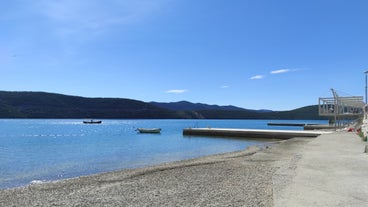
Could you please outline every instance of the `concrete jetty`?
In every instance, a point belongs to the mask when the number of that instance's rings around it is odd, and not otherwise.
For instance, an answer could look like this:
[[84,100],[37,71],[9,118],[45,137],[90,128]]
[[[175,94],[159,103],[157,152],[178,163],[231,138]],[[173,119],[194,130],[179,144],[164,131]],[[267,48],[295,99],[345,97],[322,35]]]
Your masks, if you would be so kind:
[[307,124],[303,123],[280,123],[270,122],[266,124],[269,126],[304,126]]
[[327,125],[321,124],[323,125],[319,124],[315,125],[316,124],[312,124],[310,125],[306,125],[304,126],[304,130],[316,130],[331,129],[335,129],[335,126],[331,125]]
[[316,137],[322,134],[330,133],[332,132],[314,131],[309,131],[287,130],[271,130],[249,129],[243,129],[221,128],[184,128],[183,131],[183,135],[194,136],[212,136],[235,137],[254,138],[277,139],[288,139],[296,137]]
[[269,126],[288,126],[303,127],[304,130],[317,130],[330,129],[334,129],[336,128],[332,125],[324,124],[314,124],[296,123],[284,123],[270,122],[266,124]]

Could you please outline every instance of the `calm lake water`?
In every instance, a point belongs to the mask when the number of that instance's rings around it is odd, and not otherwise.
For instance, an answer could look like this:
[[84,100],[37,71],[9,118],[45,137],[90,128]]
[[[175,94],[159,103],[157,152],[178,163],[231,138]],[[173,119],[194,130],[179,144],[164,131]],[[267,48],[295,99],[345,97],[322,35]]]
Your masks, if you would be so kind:
[[[268,120],[105,120],[99,125],[88,125],[81,123],[84,120],[68,119],[0,119],[0,189],[26,185],[36,181],[49,181],[122,169],[133,168],[198,157],[206,155],[242,150],[251,145],[264,145],[262,141],[239,139],[203,137],[189,137],[181,135],[183,128],[192,127],[248,128],[253,129],[285,129],[302,130],[302,127],[287,127],[267,126]],[[134,130],[139,127],[157,127],[162,128],[162,134],[139,134]],[[312,123],[327,123],[327,121],[316,120],[282,121],[272,121],[275,122]]]

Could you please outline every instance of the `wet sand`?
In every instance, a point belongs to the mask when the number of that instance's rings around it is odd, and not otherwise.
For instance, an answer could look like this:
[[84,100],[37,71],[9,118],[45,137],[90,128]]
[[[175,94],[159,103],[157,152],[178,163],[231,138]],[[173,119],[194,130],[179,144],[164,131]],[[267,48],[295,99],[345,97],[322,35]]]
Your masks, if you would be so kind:
[[35,184],[19,188],[0,190],[0,206],[273,206],[273,174],[279,169],[290,166],[300,158],[298,151],[314,138],[295,138],[285,141],[281,141],[266,148],[251,147],[243,151],[203,157],[194,159],[163,164],[139,169],[125,170],[64,180],[39,184]]

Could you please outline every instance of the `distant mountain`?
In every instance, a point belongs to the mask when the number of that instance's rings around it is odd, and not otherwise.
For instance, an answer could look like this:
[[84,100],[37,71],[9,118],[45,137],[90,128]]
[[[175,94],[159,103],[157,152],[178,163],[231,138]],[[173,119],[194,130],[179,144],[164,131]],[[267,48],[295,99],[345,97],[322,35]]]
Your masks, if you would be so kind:
[[199,103],[193,103],[186,101],[181,101],[177,102],[164,103],[156,102],[151,102],[149,103],[158,107],[175,111],[189,111],[208,110],[237,110],[242,111],[246,110],[246,109],[230,105],[227,106],[211,105]]
[[222,110],[222,111],[218,110],[216,111],[210,110],[196,111],[200,114],[208,119],[279,119],[302,120],[310,120],[327,119],[324,117],[320,117],[318,114],[318,105],[311,105],[313,106],[308,106],[296,109],[289,111],[258,111],[254,110],[236,111],[226,111]]
[[170,103],[162,103],[154,102],[148,103],[136,100],[121,98],[89,98],[42,92],[16,92],[0,91],[0,118],[105,118],[152,119],[322,119],[318,115],[318,105],[304,107],[289,111],[251,110],[233,106],[221,106],[196,103],[196,104],[185,101]]
[[38,92],[12,92],[0,91],[0,118],[175,118],[179,117],[176,113],[165,109],[159,108],[148,103],[129,99],[111,98],[87,98],[75,96],[71,96],[52,93]]

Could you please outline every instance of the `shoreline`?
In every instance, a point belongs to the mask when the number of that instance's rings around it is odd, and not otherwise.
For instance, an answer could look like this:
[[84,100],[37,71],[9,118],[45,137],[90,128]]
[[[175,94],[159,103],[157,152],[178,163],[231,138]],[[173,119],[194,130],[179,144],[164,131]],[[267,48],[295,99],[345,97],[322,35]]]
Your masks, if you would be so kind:
[[0,191],[11,190],[15,189],[26,188],[35,185],[42,185],[68,181],[68,180],[81,179],[97,176],[101,176],[105,174],[110,174],[126,172],[130,171],[134,171],[133,175],[134,174],[148,173],[152,171],[160,171],[177,168],[204,164],[212,162],[217,162],[216,158],[224,159],[229,156],[245,156],[252,155],[265,148],[269,148],[272,145],[278,144],[279,140],[274,140],[276,141],[271,142],[261,145],[260,144],[248,146],[243,150],[239,150],[209,155],[205,155],[193,158],[189,158],[181,160],[176,160],[168,162],[159,163],[145,166],[133,168],[126,168],[109,171],[78,176],[61,179],[53,180],[32,180],[27,184],[19,186],[4,188],[0,188]]
[[225,157],[230,156],[234,154],[241,154],[248,155],[248,153],[252,154],[257,153],[253,150],[259,151],[263,149],[279,143],[279,142],[283,140],[277,139],[271,139],[273,140],[265,139],[254,139],[250,138],[249,140],[255,140],[259,141],[260,140],[265,141],[264,143],[260,143],[248,146],[243,149],[233,151],[225,152],[220,152],[216,154],[203,155],[198,157],[189,158],[185,158],[181,160],[177,160],[155,163],[137,167],[117,169],[109,171],[106,171],[88,174],[75,176],[76,177],[69,177],[57,179],[44,180],[38,179],[32,180],[22,185],[14,186],[10,187],[0,188],[0,192],[5,190],[9,190],[21,188],[25,188],[34,185],[40,185],[59,182],[87,177],[96,176],[113,173],[127,171],[147,171],[151,169],[156,169],[156,168],[160,169],[171,168],[174,166],[184,165],[188,165],[188,163],[194,163],[201,162],[198,160],[210,159],[218,157]]
[[186,160],[172,162],[141,168],[123,170],[42,183],[37,183],[22,187],[0,190],[0,200],[3,205],[16,206],[38,206],[63,205],[73,206],[77,205],[96,206],[146,206],[177,205],[181,206],[232,205],[242,205],[273,206],[273,191],[272,176],[279,168],[287,163],[295,161],[296,153],[304,144],[314,139],[312,138],[294,138],[289,140],[282,141],[262,149],[253,146],[241,151],[213,155]]

